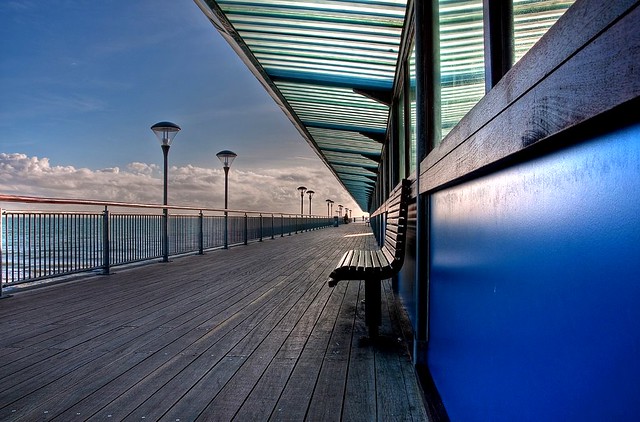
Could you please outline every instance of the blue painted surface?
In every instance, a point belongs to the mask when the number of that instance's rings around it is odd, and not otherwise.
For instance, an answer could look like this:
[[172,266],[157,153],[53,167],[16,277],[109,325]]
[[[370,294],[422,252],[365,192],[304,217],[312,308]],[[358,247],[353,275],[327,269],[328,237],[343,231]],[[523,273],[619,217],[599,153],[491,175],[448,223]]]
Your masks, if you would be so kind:
[[429,367],[451,421],[578,421],[637,420],[640,414],[640,124],[449,189],[432,195],[432,224]]
[[410,210],[407,231],[407,244],[405,252],[405,258],[404,263],[399,273],[396,278],[397,283],[396,286],[399,296],[409,318],[414,331],[417,331],[416,311],[417,313],[415,277],[416,261],[416,232],[415,209],[415,204],[410,204]]

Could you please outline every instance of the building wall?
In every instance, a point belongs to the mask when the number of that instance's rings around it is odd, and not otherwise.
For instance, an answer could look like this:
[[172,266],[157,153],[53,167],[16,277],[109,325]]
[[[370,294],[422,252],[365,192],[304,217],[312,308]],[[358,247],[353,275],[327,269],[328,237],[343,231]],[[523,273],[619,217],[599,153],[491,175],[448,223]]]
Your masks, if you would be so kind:
[[640,226],[640,125],[625,128],[435,193],[431,198],[431,262],[428,367],[451,421],[634,420],[640,413]]

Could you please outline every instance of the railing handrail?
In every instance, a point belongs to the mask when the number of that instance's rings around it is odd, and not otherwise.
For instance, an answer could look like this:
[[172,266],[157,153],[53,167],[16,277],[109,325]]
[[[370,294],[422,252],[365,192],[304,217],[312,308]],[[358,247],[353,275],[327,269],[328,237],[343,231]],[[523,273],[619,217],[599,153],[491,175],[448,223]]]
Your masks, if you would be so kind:
[[[333,226],[333,219],[328,216],[216,208],[134,203],[79,199],[38,197],[0,194],[0,203],[47,204],[56,206],[52,209],[22,210],[18,211],[0,207],[0,297],[3,297],[3,285],[14,285],[89,271],[101,270],[103,275],[109,274],[111,267],[162,258],[162,262],[169,262],[168,257],[191,253],[203,254],[204,250],[225,248],[254,241],[262,241],[265,235],[264,218],[271,218],[271,231],[266,233],[273,239],[275,234],[283,235]],[[274,230],[274,218],[280,218],[280,231]],[[164,210],[158,214],[151,210]],[[76,211],[80,206],[86,209]],[[99,210],[90,207],[104,208]]]
[[[75,205],[117,207],[130,208],[163,209],[184,210],[200,212],[200,211],[237,213],[244,214],[258,214],[290,216],[315,217],[328,217],[323,215],[312,215],[274,211],[246,210],[190,206],[150,204],[119,202],[112,201],[92,200],[65,198],[41,197],[0,194],[0,203],[5,202],[38,204],[61,205]],[[26,210],[23,212],[35,212],[30,210]],[[22,212],[20,211],[10,211],[13,212]]]

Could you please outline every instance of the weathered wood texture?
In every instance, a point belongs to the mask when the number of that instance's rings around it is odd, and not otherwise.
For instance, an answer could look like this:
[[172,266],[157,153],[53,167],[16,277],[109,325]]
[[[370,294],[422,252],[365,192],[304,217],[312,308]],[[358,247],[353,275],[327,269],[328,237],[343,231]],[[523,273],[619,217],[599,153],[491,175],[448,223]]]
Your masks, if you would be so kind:
[[108,277],[97,276],[70,283],[20,293],[0,302],[0,420],[202,420],[426,420],[426,415],[409,356],[394,321],[398,313],[388,283],[385,288],[382,338],[376,345],[360,341],[365,336],[363,282],[344,283],[333,290],[325,285],[328,275],[346,248],[376,248],[368,227],[353,224],[239,247],[118,272]]
[[623,0],[608,2],[597,0],[582,0],[574,4],[549,31],[461,121],[440,144],[420,164],[420,193],[431,192],[455,182],[568,128],[588,120],[640,96],[640,30],[640,9],[637,1]]

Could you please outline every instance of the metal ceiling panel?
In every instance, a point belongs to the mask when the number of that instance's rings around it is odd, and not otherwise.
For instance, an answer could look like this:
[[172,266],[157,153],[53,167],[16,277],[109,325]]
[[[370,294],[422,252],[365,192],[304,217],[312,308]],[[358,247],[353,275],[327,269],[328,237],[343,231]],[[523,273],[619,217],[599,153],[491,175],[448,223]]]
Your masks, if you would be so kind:
[[406,10],[406,0],[364,0],[344,1],[322,0],[194,0],[257,77],[309,143],[363,210],[367,211],[380,160],[382,145],[375,140],[384,140],[389,116],[389,107],[355,91],[390,91],[393,86]]

